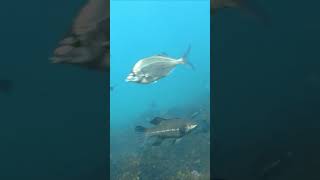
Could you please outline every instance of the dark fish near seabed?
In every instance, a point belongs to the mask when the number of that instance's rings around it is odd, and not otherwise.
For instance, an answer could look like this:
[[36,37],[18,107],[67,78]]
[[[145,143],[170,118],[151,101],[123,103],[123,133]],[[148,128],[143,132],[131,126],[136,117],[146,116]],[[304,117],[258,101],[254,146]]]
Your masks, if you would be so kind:
[[8,93],[12,92],[13,88],[13,82],[10,80],[0,80],[0,92],[4,93]]
[[152,124],[156,126],[150,128],[146,128],[142,126],[136,126],[135,131],[141,135],[145,138],[149,138],[153,137],[156,138],[155,142],[151,145],[156,146],[160,146],[164,139],[173,139],[173,143],[180,140],[183,137],[188,134],[198,126],[197,123],[185,120],[178,118],[170,119],[166,119],[158,117],[157,117],[150,121],[151,125]]
[[75,20],[72,27],[70,34],[59,43],[59,47],[55,49],[53,56],[50,59],[52,63],[63,64],[72,64],[77,65],[91,69],[103,71],[109,71],[110,61],[110,44],[109,29],[110,25],[109,10],[109,0],[89,0],[85,6],[81,10]]
[[229,8],[234,8],[239,9],[252,16],[257,18],[258,19],[264,23],[262,24],[269,25],[270,23],[270,21],[268,16],[263,7],[262,9],[258,4],[253,1],[255,0],[211,0],[210,9],[210,14],[213,15],[220,9]]

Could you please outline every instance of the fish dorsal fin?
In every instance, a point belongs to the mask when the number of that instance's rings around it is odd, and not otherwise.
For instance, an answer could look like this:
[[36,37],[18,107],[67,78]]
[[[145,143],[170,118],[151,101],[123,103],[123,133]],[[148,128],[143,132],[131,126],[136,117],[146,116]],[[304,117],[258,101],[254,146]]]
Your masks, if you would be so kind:
[[165,121],[169,119],[159,118],[161,117],[157,117],[153,118],[150,122],[152,124],[157,125],[161,123],[163,121]]
[[163,52],[156,55],[159,56],[168,57],[168,54]]

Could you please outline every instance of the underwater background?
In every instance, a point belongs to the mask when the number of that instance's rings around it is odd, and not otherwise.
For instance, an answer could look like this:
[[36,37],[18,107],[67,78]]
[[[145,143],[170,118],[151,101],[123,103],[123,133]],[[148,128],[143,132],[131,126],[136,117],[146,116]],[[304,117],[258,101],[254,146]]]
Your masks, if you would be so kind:
[[299,180],[303,179],[314,180],[320,179],[319,171],[320,153],[320,121],[320,68],[319,43],[320,37],[319,32],[320,28],[318,8],[320,2],[310,1],[259,1],[251,1],[259,10],[263,9],[269,18],[269,24],[265,25],[258,19],[236,9],[227,9],[220,11],[211,18],[211,28],[212,42],[211,46],[213,91],[212,95],[213,139],[212,163],[215,175],[227,179]]
[[[265,26],[256,19],[236,9],[226,9],[211,17],[211,98],[213,137],[211,152],[213,170],[211,176],[227,179],[298,180],[304,179],[313,180],[320,179],[318,171],[320,162],[319,122],[320,114],[320,70],[319,55],[320,27],[317,1],[251,1],[260,4],[270,18],[270,26]],[[74,17],[86,0],[72,1],[42,1],[7,1],[2,3],[0,14],[1,23],[0,34],[1,42],[0,79],[9,80],[13,85],[11,93],[0,92],[0,160],[0,179],[10,180],[23,179],[37,180],[106,179],[109,153],[107,132],[108,106],[108,78],[106,74],[66,65],[51,65],[48,60],[58,42],[68,31]],[[154,33],[166,34],[170,38],[140,38],[130,31],[140,34],[137,27],[127,24],[127,29],[114,32],[121,34],[117,36],[123,43],[112,42],[117,54],[111,53],[112,64],[117,63],[118,70],[111,72],[117,75],[111,79],[111,85],[116,85],[111,95],[117,106],[110,107],[123,114],[112,114],[111,153],[111,177],[117,179],[120,175],[124,179],[134,177],[141,171],[145,177],[158,177],[159,170],[166,177],[192,178],[199,174],[206,176],[208,172],[208,133],[191,134],[174,148],[164,146],[153,151],[139,148],[133,130],[135,125],[145,123],[161,110],[161,115],[170,114],[189,117],[194,112],[204,109],[199,119],[209,119],[208,104],[209,86],[206,81],[208,70],[208,50],[206,29],[207,24],[200,22],[200,17],[209,21],[207,13],[194,7],[205,8],[203,2],[190,5],[179,3],[170,3],[166,9],[173,10],[164,15],[170,26],[179,28],[165,29],[161,27],[164,32],[157,32],[158,24],[165,23],[158,16],[145,17],[139,20],[128,17],[124,11],[121,15],[140,25],[144,21],[149,22]],[[180,66],[168,77],[151,86],[140,86],[122,82],[137,59],[156,53],[164,52],[174,57],[180,57],[190,44],[192,48],[189,60],[197,67],[195,73],[187,67]],[[150,3],[144,3],[137,16],[146,11],[150,14],[157,14],[164,6],[164,2],[149,13]],[[125,2],[116,2],[119,12],[130,9]],[[156,98],[161,95],[159,85],[170,99]],[[125,23],[119,24],[111,19],[114,27],[125,26]],[[182,82],[183,90],[177,90],[177,81]],[[177,91],[177,100],[173,100],[172,91]],[[143,34],[150,37],[149,31],[143,30]],[[199,81],[200,76],[204,78],[204,83]],[[190,91],[200,92],[186,95]],[[117,101],[123,97],[127,100]],[[158,165],[154,170],[149,168]],[[127,7],[122,10],[119,6]],[[159,46],[153,42],[160,42]],[[143,12],[142,7],[147,7]]]
[[98,179],[105,180],[107,176],[108,154],[107,118],[108,98],[108,79],[106,73],[95,72],[72,66],[50,64],[49,59],[58,42],[69,32],[73,19],[86,1],[68,1],[59,0],[55,1],[4,1],[1,6],[0,17],[2,24],[0,30],[1,44],[0,79],[6,79],[12,81],[12,90],[9,94],[0,92],[0,140],[1,144],[0,153],[0,179],[7,180],[23,179],[28,180],[79,180]]
[[[112,89],[110,96],[110,115],[111,179],[177,179],[200,178],[209,179],[210,163],[210,131],[186,135],[178,144],[170,145],[164,143],[157,147],[139,144],[137,136],[134,131],[136,125],[142,125],[148,127],[152,127],[149,121],[156,117],[171,118],[175,117],[189,119],[195,113],[201,113],[196,118],[210,124],[210,17],[209,0],[197,1],[127,1],[111,0],[111,14],[110,30],[111,46],[111,67],[110,78]],[[164,53],[173,58],[181,58],[186,51],[189,45],[191,49],[188,59],[195,67],[195,71],[185,65],[178,65],[171,74],[155,83],[145,85],[125,82],[125,78],[130,73],[133,66],[138,60],[150,56]]]

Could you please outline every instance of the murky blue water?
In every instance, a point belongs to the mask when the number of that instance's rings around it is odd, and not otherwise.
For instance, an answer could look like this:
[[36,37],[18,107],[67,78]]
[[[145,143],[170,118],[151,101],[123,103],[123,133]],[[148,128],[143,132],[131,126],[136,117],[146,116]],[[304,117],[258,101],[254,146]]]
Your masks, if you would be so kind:
[[[319,2],[302,3],[302,1],[255,1],[249,1],[255,3],[265,10],[270,19],[270,24],[265,26],[257,19],[236,9],[226,9],[219,12],[211,19],[212,41],[213,84],[214,90],[213,100],[215,109],[214,115],[214,135],[216,139],[212,142],[216,148],[214,152],[214,163],[215,174],[226,179],[261,179],[261,172],[272,163],[280,159],[283,163],[268,172],[270,176],[264,178],[269,180],[300,179],[319,179],[319,174],[317,168],[319,160],[319,116],[319,99],[320,77],[319,72],[320,66],[318,44],[320,38],[319,33],[320,26],[318,22],[319,14],[317,10]],[[288,152],[292,152],[293,156],[287,158]]]
[[[208,2],[203,1],[197,3],[190,1],[175,2],[143,1],[134,2],[126,1],[111,1],[111,84],[116,85],[115,89],[111,94],[111,129],[115,131],[120,128],[129,124],[136,115],[146,110],[150,104],[155,101],[162,108],[166,109],[180,105],[191,103],[196,97],[204,94],[208,94],[208,87],[210,84],[210,64],[209,60],[210,56],[210,40],[209,9]],[[156,54],[165,53],[172,57],[177,58],[181,57],[185,52],[190,44],[191,50],[188,59],[197,68],[194,72],[190,67],[182,65],[177,67],[171,75],[161,80],[154,84],[143,85],[124,82],[125,78],[130,72],[134,64],[140,59]]]
[[37,1],[29,2],[23,1],[17,2],[9,1],[2,4],[0,14],[2,25],[0,29],[2,56],[0,64],[0,78],[8,79],[13,81],[13,90],[11,94],[0,93],[0,140],[2,144],[0,151],[1,166],[0,179],[12,180],[17,179],[35,180],[45,179],[49,180],[60,179],[105,179],[107,172],[106,126],[106,110],[108,102],[106,99],[107,81],[106,75],[76,67],[50,64],[48,60],[60,39],[68,33],[73,19],[85,1],[70,2],[62,1]]

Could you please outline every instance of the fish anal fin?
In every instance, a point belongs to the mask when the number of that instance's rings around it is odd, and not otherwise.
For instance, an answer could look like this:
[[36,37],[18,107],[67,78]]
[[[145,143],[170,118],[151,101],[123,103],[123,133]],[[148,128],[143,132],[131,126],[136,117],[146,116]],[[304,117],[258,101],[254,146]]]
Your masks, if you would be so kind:
[[169,119],[159,118],[161,117],[157,117],[153,118],[150,122],[151,124],[156,125],[160,124],[162,121],[165,121]]
[[173,145],[178,143],[183,139],[181,138],[177,138],[179,139],[174,139],[172,142]]
[[152,146],[160,146],[162,143],[164,139],[162,138],[156,138],[156,139],[152,144]]

